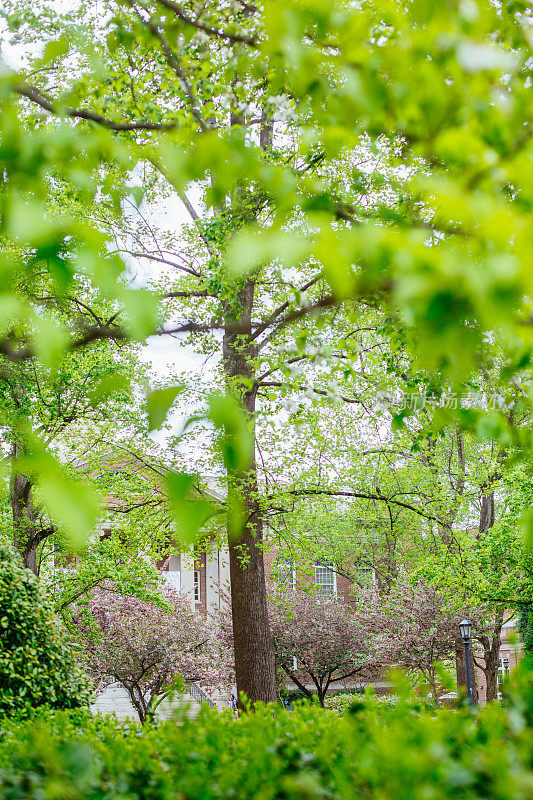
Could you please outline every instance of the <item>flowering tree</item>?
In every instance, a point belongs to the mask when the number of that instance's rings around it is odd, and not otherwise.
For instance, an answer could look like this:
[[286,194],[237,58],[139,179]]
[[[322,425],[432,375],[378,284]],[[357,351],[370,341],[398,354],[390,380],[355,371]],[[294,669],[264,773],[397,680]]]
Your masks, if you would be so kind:
[[439,662],[453,659],[455,652],[455,644],[461,612],[451,608],[441,593],[434,586],[419,583],[413,585],[401,580],[382,601],[382,631],[378,645],[383,661],[421,673],[429,684],[434,700],[438,699],[436,666]]
[[330,684],[335,681],[342,681],[356,676],[369,677],[377,672],[379,665],[378,652],[374,644],[379,625],[379,610],[373,597],[369,595],[356,611],[335,598],[327,599],[297,589],[270,596],[270,620],[275,649],[276,664],[309,698],[313,695],[307,684],[314,684],[319,701],[322,706]]
[[220,683],[220,660],[216,655],[212,632],[207,620],[192,610],[186,598],[169,588],[166,592],[167,608],[160,607],[132,596],[116,594],[108,589],[94,591],[89,604],[89,615],[78,613],[77,623],[84,642],[87,670],[97,681],[109,676],[119,682],[127,691],[142,723],[153,717],[157,697],[163,693],[179,675],[186,680],[196,680],[208,685]]

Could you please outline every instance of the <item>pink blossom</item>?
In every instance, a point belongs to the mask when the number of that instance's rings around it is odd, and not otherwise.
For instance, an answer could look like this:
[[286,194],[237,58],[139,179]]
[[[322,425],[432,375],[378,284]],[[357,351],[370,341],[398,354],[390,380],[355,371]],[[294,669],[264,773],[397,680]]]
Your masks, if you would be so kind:
[[76,620],[83,642],[87,670],[96,681],[111,677],[126,688],[142,722],[152,717],[157,697],[169,689],[178,677],[186,681],[196,681],[205,686],[219,685],[222,681],[223,668],[218,645],[211,626],[204,616],[192,610],[189,601],[181,594],[168,587],[165,591],[166,608],[133,597],[114,593],[111,588],[95,590],[89,602],[88,612],[78,609]]

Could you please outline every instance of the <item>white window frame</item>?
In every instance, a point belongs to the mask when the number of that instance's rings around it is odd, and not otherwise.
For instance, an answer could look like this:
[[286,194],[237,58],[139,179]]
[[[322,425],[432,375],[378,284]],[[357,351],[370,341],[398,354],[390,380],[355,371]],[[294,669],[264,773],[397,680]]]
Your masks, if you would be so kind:
[[506,676],[510,675],[510,660],[509,655],[505,656],[500,656],[498,664],[498,685],[501,686],[504,681]]
[[178,570],[169,570],[161,573],[165,581],[169,586],[178,591],[181,589],[181,572]]
[[[332,563],[328,562],[315,562],[314,568],[315,572],[315,585],[317,588],[318,594],[325,598],[337,596],[337,576]],[[326,584],[318,581],[319,570],[328,570],[331,574],[332,580]],[[332,591],[325,592],[322,588],[326,586],[332,586]]]
[[200,571],[195,569],[194,574],[194,599],[195,603],[201,603],[200,584]]
[[[276,573],[277,571],[279,585],[293,590],[296,588],[296,573],[293,560],[284,560],[278,562],[275,567]],[[281,576],[286,573],[286,580]]]

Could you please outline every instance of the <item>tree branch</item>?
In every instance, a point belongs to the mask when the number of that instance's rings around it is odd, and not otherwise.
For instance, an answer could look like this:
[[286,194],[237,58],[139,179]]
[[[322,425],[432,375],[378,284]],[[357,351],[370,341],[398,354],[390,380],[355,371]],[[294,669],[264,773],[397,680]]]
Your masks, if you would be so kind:
[[322,489],[303,489],[301,490],[289,490],[288,494],[295,496],[318,496],[322,495],[336,497],[352,497],[358,499],[366,499],[384,502],[393,504],[410,511],[426,519],[437,522],[442,525],[446,525],[446,522],[439,517],[425,512],[407,503],[389,498],[380,493],[363,493],[347,491],[341,491]]
[[157,3],[172,11],[184,24],[191,26],[212,36],[235,43],[243,43],[253,47],[257,45],[257,40],[255,36],[250,36],[246,34],[232,33],[211,27],[201,22],[198,18],[194,19],[185,12],[180,5],[172,0],[156,0]]
[[145,19],[139,12],[135,6],[135,0],[124,0],[136,14],[139,19],[148,29],[160,44],[165,57],[168,64],[180,81],[187,97],[191,111],[196,120],[203,131],[207,130],[208,127],[202,116],[195,96],[191,85],[189,81],[164,35],[154,23],[149,19]]
[[[338,304],[339,300],[332,295],[328,295],[309,306],[302,307],[291,312],[278,322],[276,326],[257,346],[257,350],[260,350],[275,337],[277,333],[289,324],[307,315],[316,313],[323,309],[329,308]],[[255,332],[251,337],[255,339]],[[265,330],[264,324],[261,329]]]
[[[126,332],[121,328],[115,325],[111,326],[109,322],[101,326],[96,325],[85,327],[83,335],[79,338],[72,341],[68,350],[73,351],[84,347],[93,341],[104,340],[124,341],[128,338]],[[28,345],[18,347],[9,339],[0,340],[0,354],[4,355],[10,362],[19,363],[29,360],[36,355],[35,350],[32,346]]]
[[166,131],[175,129],[179,124],[177,120],[165,123],[151,122],[146,120],[130,121],[119,121],[111,119],[91,110],[68,107],[63,108],[36,87],[26,83],[16,84],[12,87],[13,92],[26,98],[44,110],[57,116],[62,116],[94,122],[110,130],[119,131],[147,130],[156,131]]
[[[254,339],[270,326],[290,305],[290,301],[286,301],[280,306],[259,326],[251,337],[251,339]],[[310,280],[298,290],[300,293],[304,292],[314,285],[320,280],[321,276],[317,275]]]

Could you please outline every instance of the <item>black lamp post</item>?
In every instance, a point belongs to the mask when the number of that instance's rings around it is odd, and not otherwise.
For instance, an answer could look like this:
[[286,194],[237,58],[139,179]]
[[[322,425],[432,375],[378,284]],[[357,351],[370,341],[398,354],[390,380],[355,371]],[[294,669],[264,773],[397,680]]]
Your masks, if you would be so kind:
[[467,681],[467,689],[470,707],[473,711],[474,704],[470,659],[470,641],[472,625],[470,621],[464,618],[459,624],[460,633],[464,644],[465,650],[466,673]]

